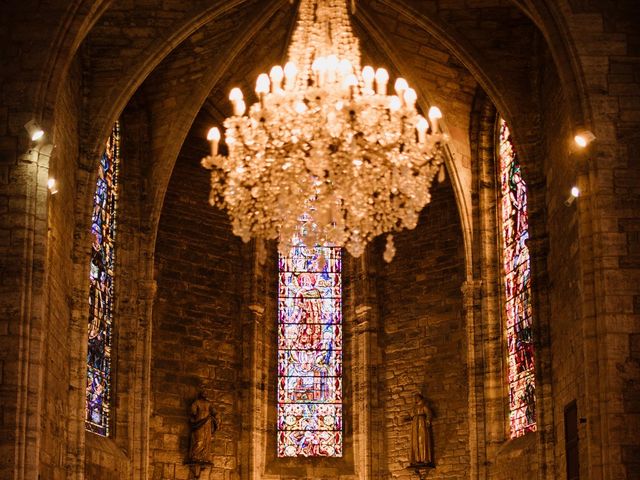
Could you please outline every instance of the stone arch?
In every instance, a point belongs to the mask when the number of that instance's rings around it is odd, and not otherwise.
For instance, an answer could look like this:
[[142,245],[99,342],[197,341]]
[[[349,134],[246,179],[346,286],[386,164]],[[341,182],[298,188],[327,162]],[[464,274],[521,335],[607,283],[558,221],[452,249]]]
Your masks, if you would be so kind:
[[175,113],[175,117],[184,120],[175,124],[176,128],[168,132],[172,138],[171,142],[162,143],[162,139],[156,146],[159,147],[158,163],[154,166],[151,202],[148,206],[150,211],[151,225],[154,241],[166,191],[174,165],[184,141],[198,113],[212,90],[229,70],[240,54],[273,16],[282,6],[282,0],[276,0],[266,5],[257,15],[253,15],[244,26],[244,30],[248,33],[233,41],[228,54],[224,59],[221,65],[215,65],[206,69],[199,83],[201,87],[195,92],[191,89],[181,90],[179,100],[175,103],[180,106]]
[[[461,221],[465,247],[467,275],[469,275],[472,262],[471,240],[473,235],[469,214],[470,206],[470,199],[466,194],[469,190],[468,186],[461,180],[461,174],[460,170],[464,167],[457,162],[455,154],[468,156],[468,152],[461,151],[455,147],[447,146],[445,161],[455,194]],[[429,106],[433,103],[428,99],[432,98],[429,92],[414,79],[410,69],[394,51],[387,36],[377,30],[374,25],[374,21],[368,13],[359,8],[356,14],[357,19],[362,25],[369,36],[374,40],[391,62],[397,71],[401,73],[418,92],[419,105],[424,112],[428,111]],[[447,121],[445,117],[442,122],[445,130],[461,145],[467,144],[468,140],[460,137],[459,132],[453,133],[447,128]]]
[[[527,245],[531,253],[531,281],[535,346],[536,414],[537,433],[525,435],[517,440],[509,439],[508,428],[509,410],[505,360],[507,356],[505,339],[503,277],[501,258],[503,250],[499,241],[501,228],[496,125],[501,115],[487,94],[479,88],[474,101],[470,134],[472,145],[473,169],[472,194],[473,198],[474,252],[473,279],[465,286],[468,305],[470,364],[484,367],[470,373],[470,407],[473,419],[470,429],[475,451],[472,457],[472,470],[488,477],[503,475],[505,471],[520,477],[537,471],[538,478],[554,478],[552,382],[550,376],[549,324],[550,320],[547,293],[548,283],[545,238],[547,228],[544,222],[544,190],[537,179],[543,174],[539,165],[530,168],[527,184],[530,235]],[[540,150],[530,146],[519,145],[514,141],[518,156],[523,149],[533,156],[539,155]],[[517,452],[518,462],[514,462],[505,452]]]
[[[229,2],[211,3],[204,7],[196,10],[177,25],[166,38],[161,38],[156,41],[134,60],[133,65],[127,66],[127,73],[123,80],[112,87],[102,96],[98,96],[100,103],[92,102],[89,113],[95,120],[98,126],[90,132],[87,141],[88,150],[94,152],[98,150],[101,140],[112,124],[141,85],[166,58],[172,52],[192,35],[204,26],[222,17],[227,13],[247,2],[247,0],[233,0]],[[284,0],[277,0],[270,2],[274,5],[280,5]]]
[[[382,2],[402,15],[412,18],[413,22],[443,43],[470,71],[476,79],[490,95],[505,117],[510,118],[512,106],[518,100],[523,98],[522,92],[507,89],[502,84],[492,65],[453,27],[434,16],[429,17],[417,11],[406,2]],[[94,129],[87,142],[90,151],[99,144],[100,132],[107,130],[110,123],[146,77],[178,45],[194,32],[242,1],[239,0],[232,5],[217,8],[211,7],[196,11],[193,17],[184,21],[170,38],[157,41],[152,48],[152,53],[141,57],[118,90],[114,87],[107,96],[112,101],[105,101],[102,107],[96,115],[98,127]],[[470,228],[469,209],[468,187],[461,184],[460,177],[452,162],[448,162],[450,171],[454,176],[461,214],[463,219],[465,235],[469,236],[473,233]],[[369,25],[368,30],[371,35],[373,29],[372,24],[365,14],[358,12],[364,23]],[[396,58],[394,62],[404,71],[407,71]],[[192,110],[199,108],[198,102],[193,102]],[[470,240],[465,242],[470,253]],[[182,138],[186,133],[186,131],[178,134]],[[518,122],[513,122],[516,131]],[[530,9],[522,9],[528,14]],[[388,55],[392,49],[386,48]],[[188,115],[192,120],[195,115]],[[516,2],[517,6],[523,7]]]
[[[44,64],[38,89],[35,96],[34,112],[43,117],[50,111],[52,111],[59,96],[62,80],[68,72],[69,67],[82,42],[93,26],[109,7],[113,0],[102,0],[94,2],[83,0],[73,0],[68,6],[52,39],[50,52]],[[45,121],[51,120],[45,117]]]
[[589,129],[593,121],[591,117],[591,108],[584,78],[583,68],[568,20],[568,13],[572,9],[565,0],[554,1],[540,0],[511,0],[513,4],[522,10],[536,25],[543,35],[553,58],[568,102],[574,128],[584,127]]

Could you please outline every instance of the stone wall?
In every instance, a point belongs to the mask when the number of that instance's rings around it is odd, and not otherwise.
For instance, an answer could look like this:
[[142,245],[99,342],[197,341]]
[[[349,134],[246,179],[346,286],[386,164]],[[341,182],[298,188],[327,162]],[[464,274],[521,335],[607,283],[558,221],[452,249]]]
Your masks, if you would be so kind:
[[[239,346],[258,317],[270,326],[274,313],[248,286],[224,281],[225,304],[220,302],[220,277],[248,264],[252,280],[260,269],[224,228],[206,240],[202,220],[217,214],[190,203],[191,196],[207,192],[206,180],[194,186],[189,175],[170,188],[165,212],[173,211],[159,232],[155,345],[149,344],[157,215],[176,155],[200,103],[215,83],[204,109],[215,119],[225,116],[217,109],[226,101],[226,78],[244,61],[252,65],[238,73],[251,83],[257,68],[251,53],[240,55],[243,45],[261,44],[246,52],[270,52],[268,63],[276,63],[282,51],[272,46],[281,44],[292,14],[288,1],[263,11],[278,12],[277,21],[252,8],[264,3],[148,1],[129,3],[79,0],[10,4],[0,19],[3,44],[0,95],[0,478],[178,477],[186,474],[183,466],[186,409],[200,382],[209,382],[225,413],[234,419],[217,442],[215,476],[243,475],[238,446],[259,445],[241,423],[249,418],[250,407],[227,396],[238,393],[243,402],[269,378],[254,375],[261,360],[244,347],[272,345],[267,331],[265,341],[242,343],[244,351],[226,351],[223,345]],[[423,92],[445,92],[455,97],[449,122],[464,172],[459,200],[473,189],[466,145],[469,105],[477,82],[512,125],[533,190],[532,251],[538,304],[543,419],[541,435],[505,443],[500,348],[483,350],[485,339],[498,344],[500,333],[495,292],[481,275],[466,279],[464,307],[474,329],[465,343],[465,323],[452,313],[463,304],[452,274],[444,290],[454,303],[447,311],[432,308],[429,276],[416,280],[405,289],[423,287],[423,303],[394,303],[387,294],[406,273],[429,263],[404,264],[400,251],[395,268],[366,265],[354,278],[377,284],[365,302],[352,301],[354,356],[364,370],[352,376],[370,401],[365,415],[354,415],[354,474],[370,476],[401,473],[403,459],[399,443],[405,434],[396,402],[408,397],[408,390],[424,386],[428,397],[433,390],[436,433],[441,435],[453,413],[442,413],[445,396],[425,380],[411,379],[430,365],[437,370],[444,361],[429,350],[429,343],[473,359],[467,371],[456,371],[454,379],[470,380],[469,472],[501,479],[529,476],[534,469],[538,478],[564,478],[563,408],[570,400],[578,400],[581,478],[634,478],[639,468],[640,313],[638,127],[640,124],[637,1],[531,0],[358,1],[358,28],[366,32],[371,56],[382,50]],[[138,148],[139,163],[126,173],[120,254],[118,374],[114,437],[110,442],[84,435],[84,412],[87,280],[90,240],[87,229],[100,147],[113,122],[144,80],[153,100],[149,125],[165,125],[146,134],[153,138]],[[46,129],[53,155],[30,145],[23,124],[36,118]],[[187,373],[188,360],[172,361],[178,343],[183,355],[204,351],[202,363],[223,362],[209,372]],[[598,139],[587,151],[572,149],[571,136],[578,127],[592,128]],[[392,391],[380,369],[388,359],[410,381],[394,380]],[[482,256],[490,235],[481,240],[467,267],[473,272],[492,256]],[[151,441],[147,430],[150,361],[154,370]],[[576,181],[584,193],[571,207],[564,207],[569,188]],[[463,221],[465,241],[482,236],[486,224],[471,228]],[[50,197],[45,186],[50,171],[59,181],[58,195]],[[240,392],[231,389],[236,379],[229,370],[243,372]],[[444,468],[458,472],[452,457],[441,458]],[[202,274],[203,265],[221,265],[221,271]],[[405,331],[425,334],[403,342]],[[263,26],[263,36],[244,37]],[[188,241],[216,249],[189,248]],[[444,327],[455,325],[447,340]]]
[[413,394],[422,392],[434,413],[433,423],[435,468],[429,479],[462,478],[468,475],[469,461],[467,405],[468,388],[467,375],[467,341],[461,289],[464,279],[464,253],[458,213],[451,184],[447,181],[434,187],[432,203],[422,212],[417,229],[396,234],[397,253],[393,261],[378,269],[378,293],[380,313],[382,361],[380,385],[383,407],[384,449],[379,453],[385,460],[388,474],[395,478],[409,478],[414,474],[407,470],[410,424],[407,420],[414,402]]
[[241,432],[240,411],[240,369],[242,360],[240,311],[243,269],[239,239],[233,236],[225,214],[208,206],[209,174],[199,165],[198,150],[192,155],[184,154],[178,159],[166,198],[158,235],[156,254],[158,292],[154,310],[151,367],[150,469],[149,479],[189,479],[188,467],[184,465],[189,447],[188,411],[199,390],[205,391],[220,415],[223,423],[215,436],[213,448],[213,467],[207,469],[201,478],[229,480],[238,476],[237,447]]
[[[77,370],[73,359],[83,358],[83,345],[70,344],[70,334],[73,329],[69,300],[73,288],[72,263],[74,241],[73,237],[75,206],[73,202],[74,192],[70,186],[74,185],[76,178],[70,166],[76,164],[79,152],[78,125],[72,120],[78,116],[81,108],[81,98],[78,94],[81,83],[80,66],[77,62],[69,73],[69,81],[62,93],[58,106],[61,120],[49,141],[55,142],[49,175],[57,180],[58,192],[55,196],[49,195],[48,203],[51,228],[48,233],[48,280],[46,284],[47,305],[42,360],[49,367],[42,379],[44,388],[48,393],[48,399],[41,404],[43,416],[40,459],[44,467],[42,474],[51,478],[65,478],[67,446],[77,433],[74,424],[67,421],[69,413],[75,411],[77,406],[73,394],[67,386],[69,380]],[[67,442],[60,442],[59,438],[64,438]],[[44,171],[45,181],[48,174]],[[78,385],[83,382],[78,378]]]
[[[564,407],[573,400],[577,400],[579,417],[585,415],[587,396],[586,378],[575,374],[583,369],[590,355],[584,334],[583,285],[577,281],[581,274],[580,249],[576,247],[578,243],[578,209],[582,208],[580,199],[570,206],[565,205],[571,187],[578,184],[578,174],[576,170],[580,162],[581,153],[568,144],[553,139],[571,135],[571,128],[566,108],[559,108],[566,105],[562,92],[557,87],[557,76],[547,70],[542,77],[541,94],[547,101],[560,107],[544,112],[542,120],[543,129],[548,133],[548,140],[542,145],[543,157],[539,160],[547,174],[546,191],[548,242],[548,281],[556,287],[549,290],[548,305],[550,320],[549,324],[548,351],[552,360],[553,378],[552,390],[553,398],[552,411],[548,413],[555,419],[553,433],[557,439],[554,450],[555,463],[554,476],[565,475],[564,429],[563,416]],[[588,456],[586,430],[580,425],[581,440],[579,444],[583,475],[587,476]]]

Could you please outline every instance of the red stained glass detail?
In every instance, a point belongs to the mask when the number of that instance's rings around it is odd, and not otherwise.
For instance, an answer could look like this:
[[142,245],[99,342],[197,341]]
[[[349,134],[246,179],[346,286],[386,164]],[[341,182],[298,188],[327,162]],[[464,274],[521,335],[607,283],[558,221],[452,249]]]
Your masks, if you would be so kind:
[[[342,314],[341,249],[336,247],[320,246],[309,248],[296,236],[292,241],[289,253],[279,256],[278,325],[278,372],[277,453],[279,457],[317,456],[332,457],[342,457]],[[308,228],[302,219],[301,228]]]
[[536,430],[535,359],[532,326],[530,263],[529,251],[525,242],[529,238],[527,200],[527,187],[522,177],[520,165],[512,142],[509,129],[505,121],[501,118],[500,127],[499,159],[500,165],[503,263],[506,318],[506,332],[508,351],[507,369],[508,373],[511,437],[515,438]]

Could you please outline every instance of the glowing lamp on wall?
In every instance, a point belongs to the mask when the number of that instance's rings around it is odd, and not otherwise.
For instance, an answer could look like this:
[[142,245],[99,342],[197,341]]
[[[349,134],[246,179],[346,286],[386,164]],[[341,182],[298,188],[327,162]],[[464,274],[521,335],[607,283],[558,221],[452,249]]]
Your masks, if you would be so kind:
[[576,144],[579,148],[585,148],[596,138],[592,131],[584,130],[579,132],[575,135],[574,140]]
[[51,195],[54,195],[58,193],[57,184],[56,180],[53,178],[49,178],[47,184],[48,190],[50,191]]
[[24,125],[24,126],[30,137],[33,142],[35,142],[43,138],[45,134],[44,130],[41,128],[35,120],[31,120]]
[[575,200],[575,199],[579,197],[581,193],[580,189],[576,186],[573,186],[570,191],[570,195],[565,202],[566,207],[567,206],[571,206]]

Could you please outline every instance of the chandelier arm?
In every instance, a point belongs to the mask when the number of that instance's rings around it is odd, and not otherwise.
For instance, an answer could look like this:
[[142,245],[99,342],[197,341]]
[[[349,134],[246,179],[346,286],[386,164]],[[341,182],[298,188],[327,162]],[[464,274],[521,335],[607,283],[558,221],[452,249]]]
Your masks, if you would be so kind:
[[[248,117],[241,90],[233,89],[230,96],[234,107],[234,116],[225,121],[229,159],[217,155],[202,164],[218,167],[212,173],[210,203],[226,207],[231,219],[234,233],[246,241],[253,236],[281,239],[281,249],[305,222],[301,238],[309,245],[324,243],[344,246],[353,256],[358,256],[376,235],[417,226],[420,210],[430,201],[429,188],[442,162],[441,151],[446,137],[438,130],[439,109],[430,109],[428,121],[415,110],[416,92],[401,78],[394,85],[396,95],[387,95],[388,74],[385,69],[360,68],[360,49],[349,20],[349,0],[301,0],[289,50],[289,63],[283,67],[274,67],[269,75],[261,74],[255,87],[260,101],[250,107]],[[384,258],[389,262],[396,250],[389,236]],[[212,143],[212,152],[217,152],[217,143]]]

